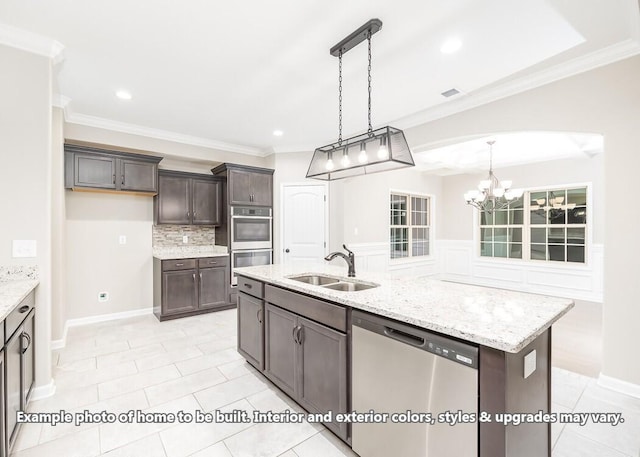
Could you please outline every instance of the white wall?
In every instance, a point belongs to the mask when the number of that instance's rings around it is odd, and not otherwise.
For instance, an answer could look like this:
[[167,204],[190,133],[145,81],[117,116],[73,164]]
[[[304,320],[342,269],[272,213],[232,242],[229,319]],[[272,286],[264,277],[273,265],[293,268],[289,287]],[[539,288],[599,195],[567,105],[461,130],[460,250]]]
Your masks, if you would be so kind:
[[505,131],[546,130],[598,133],[604,134],[604,195],[606,199],[604,210],[606,255],[604,261],[603,374],[615,382],[628,383],[640,391],[640,364],[629,363],[628,354],[640,330],[640,309],[637,305],[637,298],[640,294],[640,282],[637,277],[637,260],[640,256],[640,245],[637,241],[640,214],[629,207],[629,190],[637,181],[637,171],[640,167],[640,85],[637,78],[640,73],[640,55],[460,113],[406,130],[407,137],[411,145],[427,145],[473,135],[483,135]]
[[[47,393],[51,384],[51,357],[50,348],[51,326],[51,248],[51,161],[51,133],[52,121],[51,98],[51,64],[48,58],[0,45],[0,60],[2,67],[0,74],[0,149],[2,164],[0,171],[0,213],[2,217],[0,225],[0,264],[7,265],[29,264],[38,266],[40,283],[36,291],[36,397]],[[37,240],[37,257],[30,259],[12,259],[12,240],[16,239]]]
[[52,317],[51,324],[52,340],[57,340],[63,337],[63,331],[66,318],[66,277],[67,273],[66,258],[66,203],[64,185],[64,159],[63,142],[64,138],[63,125],[63,111],[54,107],[52,121],[52,185],[51,189],[52,227]]

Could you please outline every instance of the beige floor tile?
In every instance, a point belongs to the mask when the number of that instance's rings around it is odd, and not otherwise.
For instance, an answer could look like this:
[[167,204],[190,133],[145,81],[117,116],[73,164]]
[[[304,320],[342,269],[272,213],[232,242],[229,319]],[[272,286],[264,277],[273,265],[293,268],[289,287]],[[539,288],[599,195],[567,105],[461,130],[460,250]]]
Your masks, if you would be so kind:
[[182,349],[184,348],[197,346],[197,345],[220,339],[220,337],[212,332],[193,336],[187,336],[166,341],[162,342],[163,347],[168,351],[172,351]]
[[201,371],[195,373],[146,388],[145,391],[150,404],[152,406],[176,399],[191,393],[195,393],[208,387],[227,381],[227,380],[217,368],[214,367],[209,369]]
[[[554,447],[559,437],[564,429],[566,424],[557,422],[551,424],[551,443],[552,447]],[[570,413],[571,409],[555,403],[552,403],[552,412],[558,414],[566,413]]]
[[185,337],[187,335],[180,330],[175,330],[171,331],[168,331],[153,335],[139,338],[137,337],[128,339],[128,342],[131,348],[135,348],[148,345],[157,343],[161,343],[168,340]]
[[576,433],[566,427],[553,450],[553,457],[630,457],[602,444]]
[[299,457],[293,450],[289,450],[279,456],[280,457]]
[[266,423],[256,424],[249,428],[223,441],[230,451],[233,457],[276,457],[291,448],[301,443],[317,433],[317,429],[305,422],[300,424],[288,423]]
[[204,354],[215,353],[227,349],[235,349],[237,344],[236,340],[231,338],[221,338],[204,343],[198,345],[198,347]]
[[170,380],[179,378],[180,374],[174,365],[170,365],[143,372],[118,378],[113,380],[101,383],[98,386],[99,399],[105,399],[126,393],[162,383]]
[[56,386],[56,390],[61,392],[68,392],[80,387],[90,386],[101,383],[120,379],[124,376],[128,376],[137,373],[137,369],[134,362],[128,362],[105,368],[71,373],[61,373],[57,374],[55,380]]
[[202,356],[193,358],[185,361],[179,362],[175,364],[182,375],[186,375],[209,368],[221,365],[234,361],[240,360],[241,357],[235,348],[227,348],[213,353],[209,353]]
[[302,457],[358,457],[349,447],[329,432],[325,430],[324,432],[315,435],[293,448],[297,456]]
[[158,434],[154,434],[142,439],[103,454],[104,457],[167,457],[163,446]]
[[199,403],[202,407],[202,410],[208,412],[237,401],[250,395],[264,390],[268,388],[265,382],[259,378],[260,375],[249,374],[244,376],[231,380],[222,383],[194,394]]
[[[252,426],[252,423],[243,423],[203,423],[181,424],[163,431],[160,434],[162,440],[168,457],[185,457],[202,450],[224,439]],[[235,410],[246,411],[250,413],[253,409],[249,403],[245,400],[241,400],[225,407],[219,409],[223,412],[230,412]],[[184,440],[187,435],[189,440]]]
[[67,435],[55,440],[33,447],[12,454],[12,457],[51,457],[55,456],[74,457],[92,457],[100,455],[99,436],[98,428],[94,428]]
[[179,349],[174,351],[166,352],[134,360],[140,372],[164,366],[204,355],[197,347],[186,347],[188,348]]
[[58,363],[61,366],[73,362],[81,361],[80,360],[113,353],[125,351],[131,349],[126,341],[121,341],[113,344],[98,346],[94,346],[90,347],[82,345],[76,346],[68,346],[60,352]]
[[44,424],[34,423],[24,423],[21,424],[12,449],[15,452],[36,446],[40,443],[40,435]]
[[55,395],[41,400],[37,400],[30,402],[28,410],[32,412],[44,412],[57,411],[62,409],[67,410],[75,409],[79,407],[98,402],[97,384],[87,386],[78,387],[68,390],[57,390]]
[[[137,423],[129,424],[125,423],[103,424],[99,426],[100,434],[100,447],[103,453],[107,452],[120,447],[139,440],[144,437],[160,432],[163,430],[176,426],[176,422],[172,423],[151,422],[149,423]],[[191,412],[201,408],[192,394],[179,399],[146,409],[145,413],[171,413],[176,414],[180,411]],[[190,435],[184,434],[183,439]]]
[[80,372],[88,370],[97,368],[96,357],[90,357],[90,358],[73,361],[72,362],[62,363],[58,360],[54,368],[55,372]]
[[552,366],[552,402],[570,409],[574,408],[592,378]]
[[227,379],[234,379],[241,376],[251,373],[255,373],[258,371],[241,357],[240,359],[236,361],[223,364],[218,366],[218,368],[223,374]]
[[158,343],[148,345],[131,349],[131,348],[120,352],[99,356],[97,358],[97,368],[104,368],[130,361],[133,361],[155,355],[167,353],[164,348],[160,343]]
[[226,447],[223,442],[219,442],[215,444],[193,454],[189,457],[233,457],[229,451]]

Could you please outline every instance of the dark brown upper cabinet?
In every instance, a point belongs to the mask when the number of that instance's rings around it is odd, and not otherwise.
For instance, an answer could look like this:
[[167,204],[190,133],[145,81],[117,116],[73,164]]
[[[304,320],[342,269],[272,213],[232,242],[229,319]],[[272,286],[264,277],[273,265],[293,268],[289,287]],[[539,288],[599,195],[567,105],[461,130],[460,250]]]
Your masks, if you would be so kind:
[[163,158],[149,155],[110,150],[93,146],[67,143],[64,147],[65,155],[65,188],[80,191],[95,191],[131,193],[145,195],[155,195],[158,190],[158,164]]
[[158,179],[159,183],[158,195],[154,199],[155,216],[156,224],[195,225],[219,225],[221,221],[221,199],[222,183],[220,179],[213,176],[164,170],[160,170]]
[[232,206],[266,206],[271,207],[273,204],[273,176],[274,170],[269,169],[225,163],[211,170],[215,176],[226,176],[228,189],[228,204]]

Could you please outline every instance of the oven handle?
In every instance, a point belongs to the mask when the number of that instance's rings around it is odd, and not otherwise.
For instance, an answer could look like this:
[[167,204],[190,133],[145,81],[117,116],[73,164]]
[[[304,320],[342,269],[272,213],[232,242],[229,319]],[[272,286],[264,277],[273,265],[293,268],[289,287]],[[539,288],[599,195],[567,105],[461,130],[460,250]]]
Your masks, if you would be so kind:
[[248,216],[234,215],[236,216],[231,216],[232,219],[249,219],[254,220],[258,219],[263,220],[272,220],[272,217],[270,216]]

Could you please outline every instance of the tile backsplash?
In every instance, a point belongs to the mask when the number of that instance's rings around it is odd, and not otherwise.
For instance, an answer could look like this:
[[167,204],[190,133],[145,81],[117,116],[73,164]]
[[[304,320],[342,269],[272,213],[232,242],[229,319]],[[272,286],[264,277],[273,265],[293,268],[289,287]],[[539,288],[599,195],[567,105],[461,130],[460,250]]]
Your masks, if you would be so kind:
[[19,280],[33,280],[38,279],[38,267],[34,265],[14,265],[10,266],[0,266],[0,281]]
[[[211,246],[215,244],[215,228],[208,226],[171,225],[163,225],[153,225],[153,247],[160,247],[189,246]],[[188,236],[188,243],[183,243],[183,236]]]

